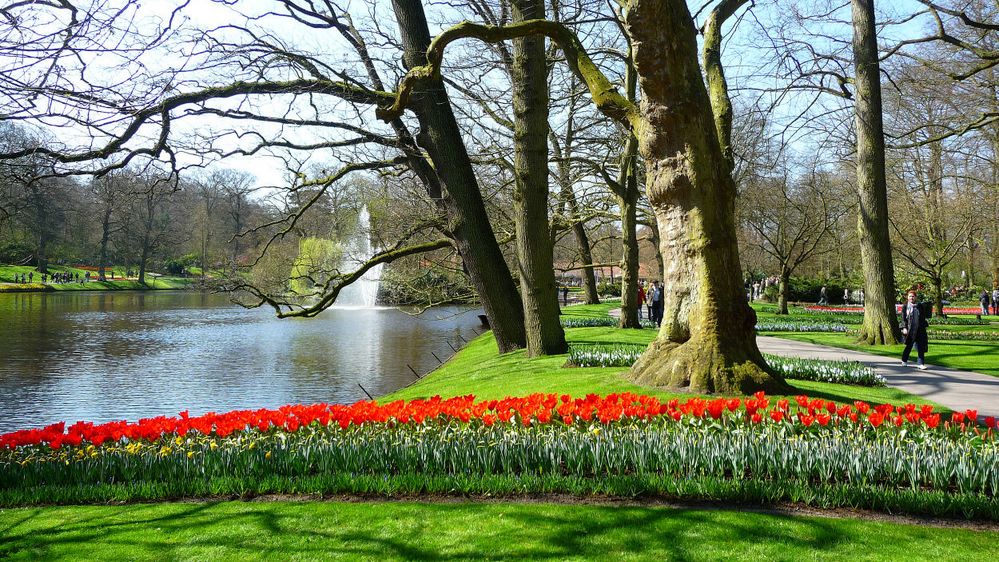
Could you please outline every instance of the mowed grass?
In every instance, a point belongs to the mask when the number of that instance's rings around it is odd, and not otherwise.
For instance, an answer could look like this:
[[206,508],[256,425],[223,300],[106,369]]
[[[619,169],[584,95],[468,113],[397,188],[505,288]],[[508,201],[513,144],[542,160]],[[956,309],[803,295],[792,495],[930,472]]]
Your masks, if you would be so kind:
[[[999,377],[999,341],[949,340],[937,340],[930,338],[926,360],[930,364],[961,370],[977,372]],[[765,335],[828,346],[865,352],[890,357],[900,358],[905,345],[871,346],[856,343],[856,336],[851,334],[824,332],[766,332]],[[932,331],[965,332],[986,332],[999,333],[999,322],[983,325],[932,325],[928,328]],[[758,318],[769,320],[778,320],[783,317],[767,312],[761,312],[756,304]],[[861,318],[858,314],[857,324],[848,325],[852,328],[859,329]],[[992,316],[983,316],[984,320],[999,319]],[[974,318],[968,315],[951,315],[955,317]]]
[[[676,393],[637,385],[626,379],[628,368],[566,368],[567,354],[528,359],[523,350],[501,355],[491,334],[487,332],[472,341],[443,366],[407,387],[379,398],[381,403],[401,399],[408,400],[439,395],[443,397],[473,395],[482,399],[497,399],[509,396],[521,396],[537,392],[567,394],[578,397],[593,393],[602,395],[624,392],[653,395],[665,399],[677,397],[682,399],[691,398],[691,394]],[[901,403],[930,404],[943,411],[948,411],[935,403],[895,389],[864,387],[792,380],[795,390],[790,396],[801,394],[846,403],[862,400],[872,403]],[[648,345],[657,334],[653,329],[623,330],[613,327],[569,328],[565,334],[571,345],[614,344]],[[598,305],[581,305],[566,307],[564,311],[567,317],[601,317],[620,304],[612,302]]]
[[[0,265],[0,283],[8,283],[12,285],[0,286],[0,292],[11,291],[26,291],[117,290],[145,290],[152,289],[163,290],[187,288],[198,280],[194,278],[168,277],[147,273],[144,285],[135,280],[122,278],[128,268],[114,267],[115,280],[110,279],[110,268],[107,273],[109,278],[105,281],[96,281],[96,272],[91,271],[91,282],[69,283],[41,283],[41,274],[32,266]],[[82,280],[85,276],[87,271],[78,268],[59,266],[49,266],[49,273],[64,273],[79,274]],[[34,273],[33,283],[25,283],[15,282],[15,275],[19,278],[21,274]]]
[[301,560],[771,560],[984,560],[994,555],[999,532],[923,526],[890,522],[775,514],[718,509],[680,509],[652,506],[508,503],[304,502],[227,502],[108,506],[83,506],[0,510],[0,558],[7,560],[63,559],[68,560],[236,560],[240,559]]

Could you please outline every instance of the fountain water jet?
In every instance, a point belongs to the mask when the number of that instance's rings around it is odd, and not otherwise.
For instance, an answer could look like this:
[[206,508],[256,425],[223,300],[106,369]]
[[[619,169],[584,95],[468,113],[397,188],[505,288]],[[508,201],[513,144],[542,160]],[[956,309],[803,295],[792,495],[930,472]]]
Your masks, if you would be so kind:
[[[366,271],[362,277],[342,290],[336,299],[336,306],[343,308],[375,308],[383,264],[379,264]],[[370,238],[370,215],[365,204],[361,209],[358,216],[358,227],[356,233],[346,242],[343,258],[341,262],[341,270],[346,272],[356,269],[373,255],[372,246]]]

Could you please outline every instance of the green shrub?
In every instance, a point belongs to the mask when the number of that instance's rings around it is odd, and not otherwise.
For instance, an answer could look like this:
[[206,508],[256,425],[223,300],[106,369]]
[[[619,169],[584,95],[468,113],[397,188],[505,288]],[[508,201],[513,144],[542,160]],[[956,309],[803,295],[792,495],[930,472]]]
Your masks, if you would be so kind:
[[597,291],[599,295],[604,296],[620,297],[622,292],[620,283],[611,283],[602,281],[597,284]]

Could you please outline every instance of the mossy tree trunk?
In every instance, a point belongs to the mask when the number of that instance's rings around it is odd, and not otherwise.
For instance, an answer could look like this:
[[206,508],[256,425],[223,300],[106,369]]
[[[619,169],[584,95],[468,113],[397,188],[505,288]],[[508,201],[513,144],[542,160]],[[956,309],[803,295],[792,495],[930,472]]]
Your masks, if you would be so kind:
[[[523,304],[528,357],[559,354],[567,352],[567,342],[560,322],[557,289],[553,268],[553,251],[548,231],[548,106],[547,69],[544,37],[536,35],[514,40],[511,72],[513,93],[514,127],[514,213],[517,242],[521,297]],[[513,22],[545,18],[545,3],[534,0],[512,0]]]
[[[416,140],[428,154],[446,191],[440,194],[447,216],[446,232],[453,238],[486,313],[500,352],[504,353],[525,347],[526,341],[523,312],[516,285],[491,227],[478,184],[443,82],[439,78],[422,82],[414,93],[411,108],[417,116],[421,130]],[[419,0],[394,0],[393,4],[404,48],[404,61],[411,68],[424,63],[430,40],[425,14]]]
[[[716,117],[698,65],[697,32],[684,0],[651,1],[635,0],[626,12],[626,27],[634,43],[635,61],[642,93],[643,125],[635,131],[647,168],[647,193],[658,220],[665,265],[666,307],[668,311],[658,338],[632,368],[631,377],[639,383],[710,392],[784,391],[787,387],[781,378],[768,370],[755,341],[756,314],[749,306],[741,283],[734,210],[736,191],[727,154],[727,138],[720,138]],[[714,79],[712,89],[725,88]],[[727,93],[719,90],[719,95],[727,100]],[[720,73],[720,61],[717,68],[708,71]]]
[[633,134],[629,134],[622,154],[620,171],[617,179],[611,178],[607,172],[601,170],[605,182],[616,196],[620,211],[622,240],[621,280],[622,284],[621,301],[621,313],[619,328],[641,328],[638,315],[639,307],[643,305],[638,300],[639,249],[637,235],[637,203],[640,196],[636,173],[638,140]]
[[855,103],[857,139],[857,185],[859,201],[858,231],[865,282],[864,320],[859,340],[870,345],[890,345],[902,340],[896,314],[894,276],[890,242],[885,167],[885,156],[879,62],[873,4],[873,0],[851,0],[853,23],[853,48],[855,71]]

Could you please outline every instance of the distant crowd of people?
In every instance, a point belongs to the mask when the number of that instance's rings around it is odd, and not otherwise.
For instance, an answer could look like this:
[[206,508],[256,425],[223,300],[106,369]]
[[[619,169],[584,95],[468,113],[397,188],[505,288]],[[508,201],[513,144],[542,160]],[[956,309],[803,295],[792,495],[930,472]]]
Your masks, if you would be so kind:
[[[57,284],[87,282],[91,281],[91,274],[88,270],[82,277],[78,271],[74,273],[68,272],[62,272],[49,274],[43,273],[38,276],[41,283],[46,284],[50,283]],[[23,273],[14,275],[14,282],[25,284],[34,282],[35,272],[28,272],[27,274]]]
[[[97,274],[90,271],[85,271],[81,276],[81,272],[58,272],[50,274],[42,273],[38,275],[40,282],[44,284],[87,283],[97,279]],[[14,275],[13,282],[22,284],[33,283],[36,277],[35,272],[29,272]],[[115,273],[109,269],[106,274],[106,279],[115,280]],[[130,278],[133,274],[133,270],[128,270],[124,278]]]

